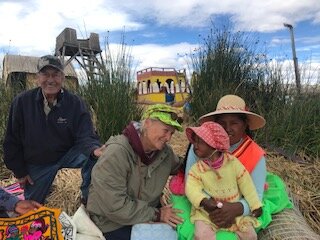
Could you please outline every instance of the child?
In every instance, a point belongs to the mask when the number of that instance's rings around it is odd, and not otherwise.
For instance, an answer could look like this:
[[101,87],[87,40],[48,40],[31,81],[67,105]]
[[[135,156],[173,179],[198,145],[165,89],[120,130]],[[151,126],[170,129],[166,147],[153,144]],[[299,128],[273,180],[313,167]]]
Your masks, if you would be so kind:
[[188,139],[194,146],[195,153],[199,159],[191,168],[188,174],[185,191],[188,198],[192,205],[191,215],[190,216],[191,220],[195,225],[195,239],[216,239],[215,234],[218,228],[209,218],[209,213],[217,208],[223,208],[223,202],[234,202],[238,200],[243,196],[248,202],[252,212],[252,216],[240,216],[236,218],[236,222],[227,230],[235,232],[240,239],[257,239],[257,235],[254,229],[259,224],[255,217],[259,217],[262,212],[261,207],[262,205],[258,197],[256,190],[249,173],[240,162],[239,160],[227,152],[230,145],[228,135],[221,125],[211,121],[203,123],[200,127],[190,127],[186,129],[186,134]]

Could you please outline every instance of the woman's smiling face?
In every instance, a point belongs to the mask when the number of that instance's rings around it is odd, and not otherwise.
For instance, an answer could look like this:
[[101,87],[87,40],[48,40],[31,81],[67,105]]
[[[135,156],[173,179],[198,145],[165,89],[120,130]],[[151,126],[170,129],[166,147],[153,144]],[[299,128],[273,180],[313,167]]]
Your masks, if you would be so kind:
[[230,139],[230,145],[233,145],[237,143],[245,136],[247,127],[248,127],[247,120],[244,119],[241,115],[232,113],[234,114],[223,114],[216,116],[216,117],[215,121],[221,125],[225,130],[227,132]]
[[146,152],[158,150],[164,149],[163,148],[167,142],[169,142],[171,138],[175,131],[175,128],[169,125],[165,124],[159,120],[149,119],[147,119],[145,123],[145,135],[143,140],[142,141],[143,147]]

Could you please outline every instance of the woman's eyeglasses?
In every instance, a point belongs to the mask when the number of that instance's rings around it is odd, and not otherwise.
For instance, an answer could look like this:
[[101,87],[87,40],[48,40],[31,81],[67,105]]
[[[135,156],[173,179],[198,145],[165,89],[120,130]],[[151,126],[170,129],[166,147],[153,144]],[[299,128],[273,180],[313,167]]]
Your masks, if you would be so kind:
[[168,111],[159,111],[161,110],[155,112],[161,112],[163,113],[170,114],[171,119],[178,122],[180,124],[184,123],[183,122],[183,118],[179,117],[177,113]]

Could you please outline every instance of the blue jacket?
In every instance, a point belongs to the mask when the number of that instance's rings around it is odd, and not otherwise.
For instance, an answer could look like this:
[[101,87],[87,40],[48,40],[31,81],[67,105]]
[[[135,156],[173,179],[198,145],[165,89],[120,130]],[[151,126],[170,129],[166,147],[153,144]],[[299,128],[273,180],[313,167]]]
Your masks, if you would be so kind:
[[14,211],[16,203],[19,201],[18,197],[15,196],[6,192],[5,190],[0,187],[0,209],[6,211]]
[[40,87],[22,93],[15,97],[11,106],[4,143],[4,161],[6,165],[18,178],[28,175],[26,164],[38,164],[53,163],[58,161],[63,156],[73,147],[79,148],[85,155],[89,156],[92,151],[100,146],[98,138],[94,130],[90,114],[83,100],[79,97],[65,90],[60,92],[57,99],[57,103],[51,110],[47,116],[44,111],[44,98]]

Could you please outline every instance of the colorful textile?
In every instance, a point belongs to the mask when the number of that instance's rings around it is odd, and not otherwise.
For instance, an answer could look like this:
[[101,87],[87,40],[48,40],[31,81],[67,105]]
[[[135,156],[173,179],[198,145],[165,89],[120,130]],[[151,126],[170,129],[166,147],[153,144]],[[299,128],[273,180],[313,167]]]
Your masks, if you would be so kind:
[[62,228],[59,220],[59,216],[61,211],[58,209],[53,209],[42,207],[35,211],[31,211],[28,213],[16,218],[0,218],[0,239],[3,240],[50,240],[57,240],[64,239],[61,232]]
[[242,143],[231,153],[236,157],[237,157],[250,173],[252,172],[258,162],[260,161],[261,157],[265,155],[265,151],[256,143],[248,136],[247,136],[243,139]]
[[3,188],[5,191],[17,197],[21,200],[24,200],[24,190],[21,188],[19,183],[14,183],[12,184],[7,186]]
[[266,182],[268,186],[268,187],[264,193],[263,198],[263,210],[262,214],[258,219],[261,224],[260,227],[256,228],[257,233],[260,229],[264,229],[271,223],[272,219],[272,214],[276,214],[284,209],[289,209],[293,208],[293,205],[289,198],[286,188],[285,184],[280,177],[272,173],[267,172],[267,177]]
[[[0,209],[1,217],[3,213],[1,212],[6,211],[14,211],[16,203],[20,200],[15,196],[7,192],[2,188],[0,188]],[[6,215],[5,213],[4,215]]]
[[191,204],[190,202],[185,195],[179,195],[171,194],[171,202],[173,203],[173,207],[177,209],[181,209],[182,211],[183,212],[178,215],[184,219],[184,223],[177,225],[178,240],[193,240],[194,230],[194,224],[192,224],[190,220]]

